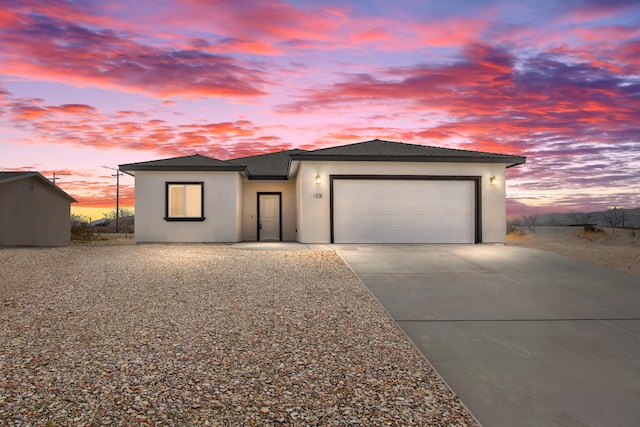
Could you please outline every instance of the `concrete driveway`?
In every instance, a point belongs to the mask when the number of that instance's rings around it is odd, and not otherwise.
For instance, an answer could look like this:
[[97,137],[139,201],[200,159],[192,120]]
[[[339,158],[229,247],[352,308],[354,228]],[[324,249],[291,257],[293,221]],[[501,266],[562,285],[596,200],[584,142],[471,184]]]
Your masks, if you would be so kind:
[[485,426],[634,426],[640,425],[640,277],[610,270],[539,250],[499,245],[332,245],[340,254],[480,422]]

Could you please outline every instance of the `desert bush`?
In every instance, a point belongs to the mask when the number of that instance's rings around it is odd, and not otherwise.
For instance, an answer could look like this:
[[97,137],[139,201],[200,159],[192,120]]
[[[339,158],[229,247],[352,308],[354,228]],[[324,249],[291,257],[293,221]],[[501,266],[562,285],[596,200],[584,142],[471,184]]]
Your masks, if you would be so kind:
[[579,235],[580,237],[585,238],[592,241],[595,240],[601,239],[607,236],[607,232],[603,230],[595,227],[592,229],[588,229],[586,228],[581,231]]
[[71,225],[71,240],[78,242],[84,242],[97,240],[99,239],[98,235],[94,231],[92,227],[87,223],[77,223]]
[[122,207],[117,211],[117,213],[115,208],[103,214],[103,217],[112,221],[116,219],[116,216],[120,218],[121,219],[127,217],[133,216],[134,214],[134,210],[130,208]]
[[523,235],[527,233],[535,233],[535,228],[537,224],[538,218],[538,214],[533,214],[531,215],[523,215],[515,218],[511,218],[507,220],[507,233],[512,234],[518,232]]
[[71,219],[71,240],[77,242],[84,242],[98,240],[100,239],[92,226],[90,225],[87,217],[81,215],[73,214],[70,219]]
[[512,234],[516,233],[523,234],[521,219],[519,217],[517,218],[511,218],[507,220],[506,227],[507,234]]

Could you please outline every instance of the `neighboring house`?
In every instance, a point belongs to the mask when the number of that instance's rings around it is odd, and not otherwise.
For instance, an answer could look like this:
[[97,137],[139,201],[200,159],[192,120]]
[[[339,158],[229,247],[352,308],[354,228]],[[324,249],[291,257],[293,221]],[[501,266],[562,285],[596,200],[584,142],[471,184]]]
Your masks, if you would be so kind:
[[70,204],[76,200],[37,172],[0,172],[0,245],[25,246],[65,246],[70,244]]
[[459,243],[504,242],[506,231],[505,192],[505,169],[525,162],[526,157],[425,146],[378,140],[310,151],[292,150],[223,161],[199,155],[120,165],[120,170],[135,177],[136,242],[193,242],[294,241],[305,243]]

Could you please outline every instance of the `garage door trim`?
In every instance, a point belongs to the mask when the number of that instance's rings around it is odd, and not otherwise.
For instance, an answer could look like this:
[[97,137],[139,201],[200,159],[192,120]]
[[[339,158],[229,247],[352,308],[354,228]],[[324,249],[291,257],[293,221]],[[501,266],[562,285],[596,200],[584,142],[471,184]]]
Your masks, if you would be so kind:
[[334,238],[334,180],[395,180],[418,181],[472,181],[474,184],[474,225],[475,243],[482,243],[481,193],[480,176],[459,176],[437,175],[329,175],[330,187],[330,239],[331,243],[335,243]]

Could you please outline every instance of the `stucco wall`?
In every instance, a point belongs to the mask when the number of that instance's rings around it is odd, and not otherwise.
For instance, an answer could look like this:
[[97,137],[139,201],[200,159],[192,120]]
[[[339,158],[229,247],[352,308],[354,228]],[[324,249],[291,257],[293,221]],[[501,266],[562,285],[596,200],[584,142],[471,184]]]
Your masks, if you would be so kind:
[[65,246],[70,244],[70,200],[46,184],[35,178],[25,178],[0,185],[0,245],[52,246]]
[[[297,174],[296,196],[298,200],[298,241],[305,243],[330,243],[330,195],[329,175],[439,175],[462,176],[481,176],[482,207],[481,211],[482,221],[482,239],[484,243],[497,242],[504,242],[506,238],[505,179],[505,164],[495,164],[465,163],[461,164],[449,163],[387,162],[341,162],[301,161]],[[498,180],[497,185],[491,185],[488,179],[494,175]],[[320,175],[322,181],[319,185],[315,183],[315,175]],[[314,197],[314,194],[321,194],[321,197]]]
[[[241,180],[238,172],[177,172],[155,171],[137,171],[135,177],[135,203],[136,221],[135,234],[137,242],[236,242],[241,240],[241,225],[239,221],[242,202]],[[165,221],[165,187],[165,182],[204,182],[204,221]]]
[[270,182],[244,181],[243,187],[242,234],[242,241],[257,241],[257,192],[281,192],[282,212],[282,237],[283,241],[296,241],[296,198],[295,184],[287,182]]

